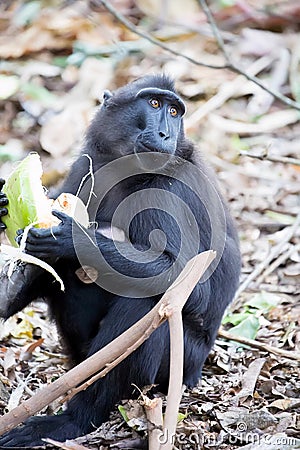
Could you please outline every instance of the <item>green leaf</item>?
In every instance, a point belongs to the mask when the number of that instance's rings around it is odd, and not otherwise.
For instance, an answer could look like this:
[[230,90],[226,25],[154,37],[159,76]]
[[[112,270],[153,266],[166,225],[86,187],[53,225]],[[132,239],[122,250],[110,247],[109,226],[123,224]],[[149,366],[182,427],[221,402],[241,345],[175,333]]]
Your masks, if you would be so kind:
[[127,413],[125,409],[122,405],[118,405],[118,409],[119,411],[126,423],[130,420],[129,419],[127,415]]
[[278,303],[280,299],[278,295],[272,293],[268,293],[263,291],[262,292],[255,294],[251,299],[244,303],[245,308],[246,307],[248,306],[252,308],[255,308],[261,312],[267,312],[271,309],[275,307]]
[[39,102],[44,106],[46,107],[50,107],[54,105],[57,101],[57,97],[47,89],[46,88],[42,86],[38,86],[37,84],[29,82],[30,83],[25,83],[21,85],[21,91],[28,97],[32,100],[35,100]]
[[9,241],[13,246],[17,246],[15,241],[16,231],[22,229],[31,224],[38,222],[40,218],[49,214],[50,207],[41,183],[42,167],[39,155],[36,153],[30,153],[16,168],[11,174],[7,180],[2,190],[6,194],[9,201],[8,208],[8,214],[1,218],[7,227],[6,232]]
[[222,324],[226,324],[229,323],[235,326],[236,325],[237,325],[247,318],[253,312],[247,311],[246,311],[242,313],[230,313],[223,318]]
[[246,338],[255,339],[256,336],[260,326],[259,323],[259,319],[253,315],[250,315],[246,318],[236,326],[230,329],[229,332],[234,335],[241,336]]
[[219,0],[218,3],[219,7],[222,8],[230,7],[235,5],[236,3],[236,1],[234,0]]
[[233,148],[234,149],[238,151],[245,150],[243,151],[249,150],[249,144],[248,144],[243,140],[241,140],[239,135],[237,134],[233,134],[231,138],[231,145]]
[[40,11],[41,7],[41,2],[39,1],[32,1],[22,5],[21,7],[17,9],[14,15],[13,19],[14,23],[18,26],[22,26],[29,25],[38,15]]
[[295,221],[296,220],[294,216],[292,216],[285,214],[280,213],[269,210],[267,210],[265,214],[266,214],[266,216],[272,219],[277,222],[288,225],[292,225]]
[[68,64],[67,63],[67,56],[54,56],[52,60],[52,64],[62,68],[66,68]]
[[17,147],[12,149],[12,146],[10,145],[0,145],[0,161],[3,162],[9,161],[14,162],[18,161],[23,155],[23,151],[19,148]]
[[178,423],[185,419],[186,417],[187,419],[188,414],[178,413],[177,418],[177,423]]

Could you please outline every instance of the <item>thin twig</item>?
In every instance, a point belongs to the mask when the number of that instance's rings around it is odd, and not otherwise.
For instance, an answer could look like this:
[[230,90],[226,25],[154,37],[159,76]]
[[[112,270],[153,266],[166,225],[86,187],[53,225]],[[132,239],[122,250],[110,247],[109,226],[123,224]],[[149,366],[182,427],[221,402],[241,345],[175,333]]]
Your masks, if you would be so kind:
[[111,5],[111,3],[105,0],[97,0],[102,5],[121,23],[128,29],[139,36],[147,40],[153,44],[174,55],[181,57],[194,64],[214,69],[227,69],[227,64],[222,65],[218,65],[208,64],[201,61],[196,60],[188,56],[174,50],[160,41],[149,34],[141,30],[128,20]]
[[[256,267],[253,271],[240,286],[235,295],[236,300],[242,292],[247,288],[252,281],[256,279],[271,262],[280,255],[286,245],[291,239],[298,228],[300,224],[300,212],[299,212],[293,225],[286,228],[286,233],[282,240],[275,246],[271,249],[268,256],[259,264]],[[233,307],[231,305],[231,310]]]
[[[245,83],[244,76],[238,75],[233,80],[222,83],[219,90],[215,95],[211,97],[202,105],[193,112],[185,121],[185,129],[188,130],[196,125],[198,126],[199,122],[205,118],[208,114],[215,110],[219,108],[228,100],[239,91],[239,90]],[[255,75],[268,67],[273,60],[269,56],[264,56],[254,61],[249,67],[248,70],[250,74]]]
[[288,106],[293,108],[297,110],[300,110],[300,106],[299,102],[297,102],[280,93],[280,92],[269,88],[265,83],[261,82],[259,78],[252,76],[248,73],[241,69],[239,67],[232,63],[231,65],[227,67],[230,70],[234,72],[238,73],[242,75],[250,81],[254,82],[257,85],[267,92],[275,98]]
[[278,91],[271,89],[256,77],[251,75],[238,67],[232,60],[226,49],[224,41],[214,19],[214,18],[205,0],[197,0],[203,11],[204,12],[211,27],[214,35],[219,47],[223,54],[227,64],[227,68],[232,71],[241,74],[249,80],[253,82],[260,87],[270,94],[278,100],[295,109],[300,110],[300,104],[282,94]]
[[204,0],[197,0],[203,10],[211,27],[218,45],[224,56],[226,63],[222,65],[208,64],[190,57],[174,50],[144,31],[141,30],[128,20],[111,5],[111,3],[105,0],[98,0],[99,3],[113,15],[118,22],[122,23],[126,28],[139,36],[173,55],[183,58],[193,64],[200,66],[207,67],[211,69],[227,69],[244,76],[247,80],[251,81],[278,100],[291,108],[294,108],[300,111],[300,104],[277,91],[271,89],[256,77],[239,68],[232,60],[226,49],[224,41],[207,4]]
[[243,76],[257,85],[281,102],[297,110],[300,110],[300,104],[277,91],[271,89],[256,77],[239,68],[232,60],[226,49],[223,39],[207,4],[204,0],[198,0],[198,2],[202,8],[213,31],[213,33],[224,56],[226,63],[223,65],[218,65],[208,64],[188,56],[171,48],[149,34],[141,30],[129,21],[111,5],[111,3],[105,0],[97,0],[103,6],[121,23],[128,29],[139,36],[147,40],[153,44],[174,55],[183,58],[193,64],[214,69],[228,69]]
[[206,16],[208,22],[211,28],[220,50],[221,50],[228,65],[228,66],[232,66],[232,63],[231,58],[225,46],[225,43],[219,29],[209,8],[205,0],[198,0],[198,2]]
[[257,279],[257,283],[258,285],[262,283],[268,275],[270,275],[276,269],[281,265],[286,262],[286,261],[293,253],[297,254],[297,253],[300,249],[300,244],[296,245],[294,245],[290,244],[289,248],[287,249],[285,253],[282,254],[277,258],[273,261],[273,263],[268,266],[265,270]]
[[298,166],[300,166],[300,159],[288,157],[278,156],[273,156],[268,154],[268,152],[265,152],[261,154],[252,154],[246,151],[240,151],[240,155],[242,156],[246,156],[257,159],[262,160],[266,160],[274,162],[279,162],[285,164],[290,164]]
[[273,346],[256,341],[257,340],[247,338],[240,336],[235,335],[222,329],[218,330],[218,336],[222,338],[240,343],[244,345],[274,354],[280,356],[290,359],[296,360],[300,360],[300,353],[298,352],[284,350]]

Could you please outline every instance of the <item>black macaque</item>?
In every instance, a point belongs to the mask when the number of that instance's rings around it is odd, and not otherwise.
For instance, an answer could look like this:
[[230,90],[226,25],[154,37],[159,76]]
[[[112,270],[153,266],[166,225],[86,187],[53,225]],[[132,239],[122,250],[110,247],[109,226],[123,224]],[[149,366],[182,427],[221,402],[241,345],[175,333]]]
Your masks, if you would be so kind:
[[[78,363],[104,346],[149,312],[191,257],[205,250],[212,249],[217,250],[217,258],[190,296],[183,311],[185,349],[184,382],[187,386],[195,386],[200,378],[203,365],[213,344],[225,309],[232,299],[238,286],[240,270],[240,254],[236,230],[227,208],[217,189],[214,176],[204,162],[192,143],[185,138],[183,123],[185,105],[174,89],[173,81],[163,74],[143,77],[111,93],[105,91],[103,102],[87,132],[83,151],[72,167],[60,191],[78,194],[88,207],[91,223],[89,229],[84,229],[68,216],[60,212],[53,212],[61,221],[59,225],[49,229],[30,229],[26,243],[26,252],[51,263],[65,283],[64,293],[49,273],[44,272],[26,281],[7,312],[2,315],[5,319],[21,309],[37,297],[45,299],[73,361]],[[62,441],[90,432],[108,419],[110,412],[116,403],[133,395],[134,387],[155,384],[164,393],[168,387],[169,337],[166,322],[137,350],[106,376],[75,396],[61,415],[31,418],[22,425],[0,437],[0,446],[6,448],[38,445],[47,437]],[[88,284],[82,282],[74,272],[85,265],[97,270],[98,279]],[[116,227],[124,231],[126,238],[120,242],[100,233],[103,224]],[[0,194],[0,206],[6,207],[6,197]],[[0,215],[5,214],[6,209],[0,209]]]

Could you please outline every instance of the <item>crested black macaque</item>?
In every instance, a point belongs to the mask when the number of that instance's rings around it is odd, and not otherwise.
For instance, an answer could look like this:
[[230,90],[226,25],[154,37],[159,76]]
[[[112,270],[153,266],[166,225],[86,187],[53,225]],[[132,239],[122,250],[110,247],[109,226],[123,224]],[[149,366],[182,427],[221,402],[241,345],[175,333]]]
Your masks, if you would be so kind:
[[[183,122],[185,104],[175,91],[173,81],[163,74],[143,77],[111,93],[105,91],[102,105],[96,114],[87,132],[83,151],[71,168],[69,174],[60,191],[78,194],[88,207],[91,224],[87,230],[61,211],[52,213],[62,221],[51,229],[30,229],[26,243],[26,252],[51,263],[64,282],[65,292],[61,291],[58,283],[46,271],[26,282],[3,317],[10,316],[38,297],[46,300],[71,357],[77,364],[104,346],[149,312],[180,272],[188,260],[200,252],[210,249],[217,250],[217,258],[192,293],[183,311],[185,348],[184,383],[188,386],[194,386],[200,378],[203,365],[212,346],[225,309],[232,299],[238,285],[240,269],[240,257],[238,240],[234,224],[226,206],[218,191],[214,177],[191,142],[185,137]],[[48,437],[61,441],[91,432],[109,417],[110,412],[116,403],[133,395],[134,387],[155,384],[164,393],[168,385],[169,341],[168,326],[166,322],[138,349],[105,377],[75,396],[61,415],[31,418],[22,425],[0,437],[0,447],[31,446],[42,444],[41,438]],[[84,283],[76,274],[77,270],[88,266],[95,269],[98,277],[94,282]],[[103,225],[116,227],[124,231],[126,238],[119,241],[99,232]],[[1,217],[9,208],[4,195],[0,195]]]

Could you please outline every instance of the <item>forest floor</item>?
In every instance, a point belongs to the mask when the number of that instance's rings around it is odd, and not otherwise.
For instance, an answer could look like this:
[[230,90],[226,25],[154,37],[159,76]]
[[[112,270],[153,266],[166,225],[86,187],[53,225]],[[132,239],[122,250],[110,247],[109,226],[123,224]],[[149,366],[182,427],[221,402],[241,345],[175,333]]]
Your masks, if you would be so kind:
[[[205,366],[201,386],[183,393],[175,445],[177,449],[202,449],[287,450],[300,448],[300,167],[299,162],[300,118],[298,110],[277,99],[243,76],[227,68],[211,69],[196,62],[223,67],[226,55],[241,70],[255,75],[272,90],[300,103],[300,45],[300,6],[298,1],[261,0],[212,2],[212,10],[225,44],[226,52],[216,44],[213,31],[197,2],[187,0],[183,11],[180,1],[169,2],[119,0],[111,3],[123,16],[167,46],[193,60],[175,56],[130,31],[96,1],[48,2],[1,1],[0,10],[0,176],[6,178],[16,163],[33,150],[41,155],[44,169],[43,184],[49,188],[60,181],[78,152],[88,123],[100,101],[103,89],[112,89],[147,73],[165,72],[173,76],[179,93],[187,104],[186,131],[218,175],[219,183],[237,223],[243,260],[241,283],[237,297],[226,314],[218,338]],[[48,319],[45,303],[38,301],[0,325],[0,405],[5,412],[11,410],[43,385],[52,381],[66,371],[67,365],[55,327]],[[117,408],[110,420],[89,436],[52,448],[77,449],[140,448],[147,426],[141,409],[136,402],[126,402],[128,420],[126,424]],[[58,412],[63,405],[58,400],[42,413]]]

